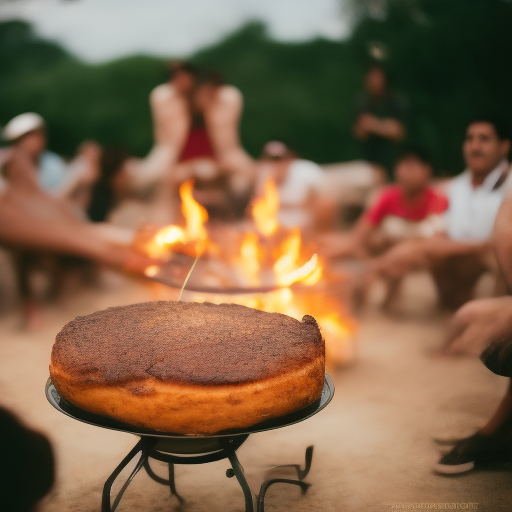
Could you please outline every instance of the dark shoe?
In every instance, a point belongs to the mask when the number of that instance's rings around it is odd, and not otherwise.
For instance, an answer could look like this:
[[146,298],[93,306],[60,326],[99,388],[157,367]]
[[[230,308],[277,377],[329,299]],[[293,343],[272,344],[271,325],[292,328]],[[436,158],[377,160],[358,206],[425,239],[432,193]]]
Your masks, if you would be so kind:
[[459,474],[473,469],[475,465],[503,463],[512,461],[512,455],[511,444],[496,436],[485,436],[477,432],[471,437],[458,441],[450,452],[444,455],[440,460],[433,468],[434,471],[441,474]]

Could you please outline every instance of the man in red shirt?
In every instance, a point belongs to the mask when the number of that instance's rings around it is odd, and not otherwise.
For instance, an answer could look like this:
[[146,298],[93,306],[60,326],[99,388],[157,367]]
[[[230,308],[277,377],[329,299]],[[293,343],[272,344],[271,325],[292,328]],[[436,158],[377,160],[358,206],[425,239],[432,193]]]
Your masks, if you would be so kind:
[[381,192],[375,201],[360,218],[352,230],[347,233],[338,233],[321,238],[321,248],[324,255],[329,256],[361,257],[380,252],[405,239],[430,237],[441,227],[440,215],[447,209],[448,204],[446,198],[429,186],[432,173],[432,167],[428,157],[421,149],[406,149],[395,164],[394,172],[397,183],[388,187]]

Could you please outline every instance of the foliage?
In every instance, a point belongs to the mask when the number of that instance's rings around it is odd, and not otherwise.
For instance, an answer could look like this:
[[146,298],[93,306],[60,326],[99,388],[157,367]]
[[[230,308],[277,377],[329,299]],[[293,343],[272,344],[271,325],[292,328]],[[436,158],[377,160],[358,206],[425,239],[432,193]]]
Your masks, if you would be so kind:
[[[217,68],[244,93],[245,107],[241,130],[243,143],[256,156],[267,139],[277,137],[285,139],[305,157],[324,163],[351,159],[359,156],[359,148],[351,134],[353,96],[361,88],[364,71],[370,62],[369,48],[377,46],[386,53],[385,64],[391,74],[393,84],[409,102],[408,137],[410,141],[425,146],[432,154],[438,167],[445,172],[455,173],[461,170],[460,146],[466,123],[472,116],[495,112],[512,120],[512,97],[507,90],[512,81],[512,32],[512,2],[503,0],[378,0],[387,9],[379,16],[361,0],[353,0],[358,6],[353,34],[343,42],[320,39],[296,44],[273,41],[262,23],[250,23],[220,42],[195,54],[190,60],[198,64]],[[90,137],[104,144],[124,145],[135,154],[146,155],[152,142],[148,95],[152,88],[165,80],[165,63],[163,59],[146,56],[135,56],[99,65],[84,64],[56,44],[36,37],[28,24],[20,21],[0,22],[0,124],[23,111],[38,111],[48,122],[52,149],[67,155],[72,154],[80,141]],[[365,0],[371,8],[377,0]]]

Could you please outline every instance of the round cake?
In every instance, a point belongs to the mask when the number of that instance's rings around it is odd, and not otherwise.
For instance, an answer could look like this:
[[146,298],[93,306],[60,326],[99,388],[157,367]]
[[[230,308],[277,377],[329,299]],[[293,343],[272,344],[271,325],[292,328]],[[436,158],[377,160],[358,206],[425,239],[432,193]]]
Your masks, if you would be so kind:
[[62,398],[87,411],[117,419],[130,424],[160,431],[187,434],[212,434],[227,430],[248,427],[264,420],[285,415],[309,405],[320,398],[324,382],[325,369],[324,342],[314,317],[306,316],[300,321],[278,313],[268,313],[238,305],[160,301],[106,309],[71,321],[58,333],[52,352],[50,370],[51,379]]

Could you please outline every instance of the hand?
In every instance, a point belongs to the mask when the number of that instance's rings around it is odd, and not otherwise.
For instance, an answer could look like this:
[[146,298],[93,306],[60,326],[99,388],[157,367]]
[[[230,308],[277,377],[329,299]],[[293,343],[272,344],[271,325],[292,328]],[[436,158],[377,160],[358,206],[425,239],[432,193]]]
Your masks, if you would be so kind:
[[368,113],[363,113],[358,116],[353,128],[354,134],[358,140],[367,140],[368,136],[376,131],[379,120],[374,116]]
[[329,233],[319,236],[317,240],[318,244],[318,252],[322,255],[329,258],[345,256],[362,257],[366,256],[364,249],[353,234],[354,233],[349,232],[345,233]]
[[456,312],[452,320],[445,350],[446,354],[468,353],[480,356],[482,352],[494,342],[512,340],[512,295],[503,297],[474,300],[467,303]]

